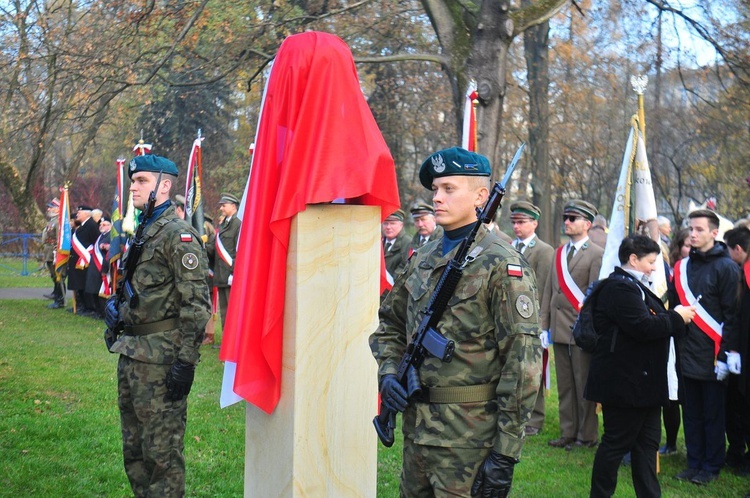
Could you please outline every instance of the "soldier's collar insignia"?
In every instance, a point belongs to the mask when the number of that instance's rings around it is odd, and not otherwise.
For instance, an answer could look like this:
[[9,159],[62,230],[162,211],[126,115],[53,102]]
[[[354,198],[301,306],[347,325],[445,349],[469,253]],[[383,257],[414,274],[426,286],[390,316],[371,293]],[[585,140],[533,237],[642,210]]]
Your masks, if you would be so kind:
[[535,239],[531,239],[533,240],[529,242],[528,247],[530,248],[535,246],[536,245],[536,241]]

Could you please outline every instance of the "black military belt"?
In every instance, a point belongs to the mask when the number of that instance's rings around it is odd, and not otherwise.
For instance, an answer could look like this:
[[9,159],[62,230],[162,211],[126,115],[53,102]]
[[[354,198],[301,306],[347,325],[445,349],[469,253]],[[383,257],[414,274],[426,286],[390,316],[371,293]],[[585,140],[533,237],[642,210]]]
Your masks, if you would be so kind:
[[146,324],[132,325],[125,325],[123,333],[126,335],[141,336],[172,329],[179,327],[180,323],[179,317],[173,317],[163,320]]
[[485,384],[465,386],[447,387],[430,387],[422,386],[422,394],[415,400],[424,403],[470,403],[488,401],[496,398],[497,383]]

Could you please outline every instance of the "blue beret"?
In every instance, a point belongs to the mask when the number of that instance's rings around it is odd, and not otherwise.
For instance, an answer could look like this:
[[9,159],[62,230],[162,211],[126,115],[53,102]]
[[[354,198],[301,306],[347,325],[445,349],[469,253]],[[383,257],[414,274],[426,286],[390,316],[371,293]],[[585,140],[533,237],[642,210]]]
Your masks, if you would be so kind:
[[459,147],[451,147],[434,153],[425,160],[420,169],[419,176],[421,184],[428,189],[432,189],[432,182],[434,178],[449,176],[491,176],[491,170],[489,161],[486,157]]
[[161,172],[175,176],[178,176],[178,172],[176,164],[167,158],[151,154],[150,154],[136,156],[130,161],[128,169],[128,174],[131,179],[134,173],[144,171],[157,173]]

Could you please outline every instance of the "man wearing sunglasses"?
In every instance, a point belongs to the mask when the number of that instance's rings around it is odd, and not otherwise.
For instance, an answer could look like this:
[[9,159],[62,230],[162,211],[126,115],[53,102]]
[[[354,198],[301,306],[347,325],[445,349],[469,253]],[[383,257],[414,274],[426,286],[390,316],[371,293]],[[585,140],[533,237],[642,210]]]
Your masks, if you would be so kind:
[[553,345],[559,402],[559,414],[561,437],[549,442],[550,446],[568,449],[574,447],[595,447],[598,441],[598,422],[594,403],[584,399],[583,394],[588,374],[591,355],[583,351],[575,345],[571,329],[576,319],[589,284],[598,279],[604,250],[589,240],[588,232],[598,211],[592,204],[583,200],[571,200],[565,205],[563,215],[564,232],[570,240],[556,249],[551,270],[546,282],[541,303],[541,320],[542,330],[548,333],[549,343]]

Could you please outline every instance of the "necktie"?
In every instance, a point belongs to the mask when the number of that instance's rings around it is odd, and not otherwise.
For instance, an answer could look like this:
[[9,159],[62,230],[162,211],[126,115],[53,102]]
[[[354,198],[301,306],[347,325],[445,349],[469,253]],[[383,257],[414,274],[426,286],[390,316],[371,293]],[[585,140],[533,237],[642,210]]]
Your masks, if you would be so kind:
[[420,236],[420,244],[418,245],[422,246],[427,242],[427,238],[422,236],[421,238]]
[[518,241],[516,248],[517,248],[517,251],[523,253],[523,249],[525,248],[525,244],[522,241]]
[[391,242],[389,242],[387,241],[385,245],[385,252],[389,252],[393,244],[392,240]]
[[567,263],[570,264],[575,252],[575,246],[571,244],[570,244],[568,249],[567,258]]

